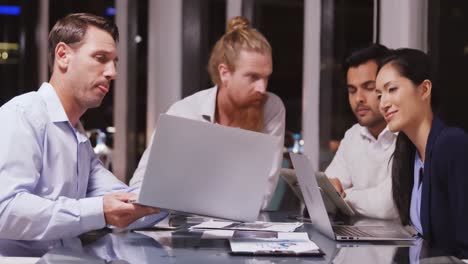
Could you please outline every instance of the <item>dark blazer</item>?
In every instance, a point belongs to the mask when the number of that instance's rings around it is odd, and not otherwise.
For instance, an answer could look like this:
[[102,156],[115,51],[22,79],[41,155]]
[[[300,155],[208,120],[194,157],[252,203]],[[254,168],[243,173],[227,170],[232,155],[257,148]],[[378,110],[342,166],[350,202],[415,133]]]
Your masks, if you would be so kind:
[[427,239],[435,247],[448,249],[450,253],[463,258],[468,258],[468,135],[461,129],[452,127],[448,127],[438,118],[434,117],[427,142],[426,149],[424,166],[421,207],[421,222],[425,239]]

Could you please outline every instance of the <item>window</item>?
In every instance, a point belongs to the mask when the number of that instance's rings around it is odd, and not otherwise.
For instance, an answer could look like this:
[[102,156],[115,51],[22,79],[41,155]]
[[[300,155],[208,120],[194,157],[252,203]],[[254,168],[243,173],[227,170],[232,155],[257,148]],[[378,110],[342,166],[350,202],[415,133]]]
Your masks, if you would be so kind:
[[467,73],[468,69],[468,32],[464,29],[468,23],[468,1],[446,0],[447,1],[429,0],[428,34],[429,40],[429,54],[431,55],[435,76],[435,80],[433,92],[434,107],[441,117],[447,124],[460,127],[468,131],[468,117],[463,107],[466,103],[466,98],[468,98],[468,77]]
[[343,138],[345,131],[351,127],[357,121],[352,112],[349,105],[346,86],[345,73],[342,66],[347,56],[354,50],[369,44],[373,41],[374,0],[357,0],[353,1],[339,0],[333,1],[322,1],[322,16],[321,65],[320,100],[320,170],[324,170],[331,161],[337,148],[339,141]]
[[5,103],[15,96],[27,92],[37,90],[39,85],[38,76],[38,63],[36,33],[38,1],[0,0],[0,80],[1,86],[0,105]]
[[286,108],[286,131],[294,133],[300,133],[302,126],[301,122],[302,118],[302,83],[303,61],[303,36],[304,14],[304,0],[291,0],[287,1],[275,0],[257,0],[255,1],[244,1],[243,10],[244,15],[251,20],[253,27],[258,29],[268,40],[272,46],[273,68],[273,73],[269,81],[268,90],[281,98]]

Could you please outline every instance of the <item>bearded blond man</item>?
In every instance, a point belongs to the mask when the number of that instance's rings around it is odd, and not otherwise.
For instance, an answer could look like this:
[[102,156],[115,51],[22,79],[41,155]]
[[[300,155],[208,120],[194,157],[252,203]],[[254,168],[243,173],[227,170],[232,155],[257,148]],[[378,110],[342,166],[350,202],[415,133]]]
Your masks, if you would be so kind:
[[[285,109],[280,97],[266,91],[269,78],[272,73],[272,57],[271,46],[264,36],[255,29],[251,28],[248,20],[242,17],[234,17],[228,23],[227,31],[217,42],[212,51],[209,62],[208,69],[211,79],[215,86],[209,89],[200,91],[173,104],[166,113],[168,114],[201,121],[215,123],[226,126],[246,129],[280,137],[283,141],[285,130]],[[263,190],[258,190],[265,193],[262,209],[266,209],[275,190],[281,165],[280,156],[271,171],[268,186]],[[144,172],[148,162],[149,151],[152,141],[143,155],[131,181],[132,186],[141,185]]]

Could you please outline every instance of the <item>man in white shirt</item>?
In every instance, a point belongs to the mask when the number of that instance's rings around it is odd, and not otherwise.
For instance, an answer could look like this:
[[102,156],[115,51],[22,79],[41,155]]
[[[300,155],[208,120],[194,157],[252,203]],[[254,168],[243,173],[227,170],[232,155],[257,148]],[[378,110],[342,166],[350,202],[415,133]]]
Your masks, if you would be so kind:
[[390,159],[395,147],[396,135],[390,132],[384,119],[379,110],[379,103],[375,89],[375,81],[378,65],[378,59],[388,54],[388,49],[382,45],[375,44],[355,52],[346,60],[348,97],[351,108],[359,122],[347,130],[334,158],[331,163],[325,171],[330,180],[337,190],[353,208],[358,214],[369,217],[385,219],[392,219],[398,216],[392,197],[391,164]]
[[[277,136],[284,140],[285,120],[285,108],[279,97],[266,91],[269,77],[272,72],[271,46],[263,35],[249,26],[249,22],[245,18],[235,17],[229,21],[228,31],[216,44],[211,55],[208,68],[212,81],[216,86],[210,89],[204,90],[197,93],[173,104],[167,112],[169,114],[201,121],[216,123],[227,126],[241,128]],[[263,190],[257,190],[265,193],[262,209],[266,209],[277,184],[282,157],[279,157],[271,172],[268,186]],[[131,186],[137,186],[141,184],[146,166],[147,166],[150,146],[149,145],[142,157],[131,181]]]

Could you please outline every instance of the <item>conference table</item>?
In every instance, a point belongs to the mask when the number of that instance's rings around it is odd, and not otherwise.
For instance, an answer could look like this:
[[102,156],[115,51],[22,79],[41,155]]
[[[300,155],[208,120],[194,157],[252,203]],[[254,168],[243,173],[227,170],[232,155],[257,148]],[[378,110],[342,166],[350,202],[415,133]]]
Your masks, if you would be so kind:
[[[465,263],[454,257],[445,255],[442,251],[431,248],[423,242],[394,241],[384,242],[338,242],[327,237],[316,230],[311,223],[304,220],[304,225],[295,232],[307,232],[310,239],[318,245],[325,255],[312,257],[278,256],[239,256],[231,255],[228,239],[207,239],[203,237],[203,231],[194,231],[189,229],[193,224],[187,222],[187,216],[174,216],[171,220],[171,225],[179,226],[176,230],[158,229],[128,231],[108,229],[98,230],[52,245],[44,241],[31,242],[13,241],[1,241],[0,252],[3,256],[12,256],[7,263],[25,263],[21,257],[29,257],[30,263],[166,263],[238,263],[259,264],[282,263]],[[297,212],[264,212],[259,215],[259,220],[278,222],[298,222]],[[367,219],[347,219],[348,224],[355,224],[392,225],[396,222]]]

